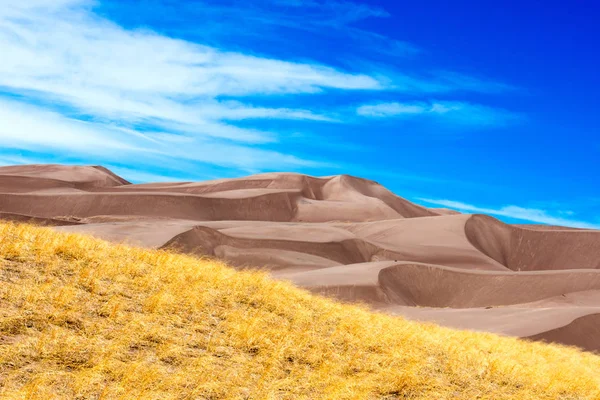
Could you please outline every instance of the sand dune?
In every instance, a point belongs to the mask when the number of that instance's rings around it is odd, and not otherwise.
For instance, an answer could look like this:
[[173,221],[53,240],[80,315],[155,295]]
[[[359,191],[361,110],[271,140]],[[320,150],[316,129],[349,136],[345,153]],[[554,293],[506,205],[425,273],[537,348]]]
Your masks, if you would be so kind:
[[545,230],[538,228],[532,229],[512,226],[504,224],[490,217],[479,215],[471,217],[465,228],[467,236],[474,246],[484,253],[511,269],[517,271],[521,271],[600,268],[599,243],[599,232],[590,230],[560,230],[555,227]]
[[597,312],[582,316],[574,320],[570,323],[564,326],[540,333],[535,335],[529,336],[530,339],[566,344],[576,346],[592,351],[600,352],[600,343],[598,339],[600,335],[600,309]]
[[277,279],[285,279],[315,292],[352,302],[363,302],[378,310],[455,327],[487,331],[575,345],[594,351],[600,351],[600,232],[557,227],[508,225],[488,216],[461,214],[451,210],[421,207],[395,195],[375,182],[345,175],[320,178],[288,173],[261,174],[243,178],[198,182],[132,184],[101,167],[81,167],[50,165],[0,167],[0,218],[54,226],[58,230],[88,233],[106,239],[224,259],[237,268],[267,268]]

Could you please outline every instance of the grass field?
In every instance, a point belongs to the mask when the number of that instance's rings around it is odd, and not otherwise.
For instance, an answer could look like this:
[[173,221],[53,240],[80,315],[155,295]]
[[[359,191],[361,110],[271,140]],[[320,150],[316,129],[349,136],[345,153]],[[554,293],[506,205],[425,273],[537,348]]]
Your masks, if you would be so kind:
[[600,399],[600,357],[571,348],[529,342],[489,334],[458,331],[374,313],[356,306],[345,305],[309,294],[286,283],[274,281],[262,272],[238,272],[221,263],[187,256],[111,244],[85,236],[60,234],[48,229],[24,225],[0,224],[0,399],[392,399]]

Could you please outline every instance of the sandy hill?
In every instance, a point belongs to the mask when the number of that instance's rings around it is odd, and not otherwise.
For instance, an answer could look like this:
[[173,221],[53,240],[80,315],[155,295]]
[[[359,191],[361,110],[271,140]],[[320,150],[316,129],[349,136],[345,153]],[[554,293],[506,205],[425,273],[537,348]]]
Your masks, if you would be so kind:
[[453,399],[600,399],[600,357],[574,349],[482,333],[455,330],[384,315],[312,295],[285,282],[272,280],[266,273],[234,270],[218,262],[160,251],[126,247],[75,234],[57,233],[52,229],[0,223],[0,399]]
[[600,231],[570,229],[557,227],[507,225],[491,217],[453,213],[448,210],[423,208],[397,196],[375,182],[346,175],[320,178],[288,173],[274,173],[205,182],[158,183],[134,185],[103,168],[50,165],[0,167],[0,218],[57,226],[60,231],[89,233],[101,238],[152,248],[162,248],[224,260],[235,267],[267,269],[272,276],[318,293],[350,302],[362,302],[377,310],[458,328],[465,328],[578,346],[591,351],[600,351]]

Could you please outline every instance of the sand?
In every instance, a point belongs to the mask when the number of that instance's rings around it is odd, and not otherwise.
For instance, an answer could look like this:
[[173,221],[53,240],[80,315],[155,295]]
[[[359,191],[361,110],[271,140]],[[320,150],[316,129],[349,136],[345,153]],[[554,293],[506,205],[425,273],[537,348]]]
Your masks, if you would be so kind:
[[0,168],[0,218],[52,226],[59,231],[88,233],[108,240],[219,258],[238,268],[266,268],[275,278],[288,280],[311,291],[349,302],[364,303],[376,310],[443,325],[574,345],[590,351],[600,351],[600,231],[531,225],[509,225],[488,216],[462,214],[446,209],[425,208],[399,197],[375,182],[345,175],[320,178],[290,173],[261,174],[243,178],[198,182],[131,184],[104,168],[96,166],[27,165]]

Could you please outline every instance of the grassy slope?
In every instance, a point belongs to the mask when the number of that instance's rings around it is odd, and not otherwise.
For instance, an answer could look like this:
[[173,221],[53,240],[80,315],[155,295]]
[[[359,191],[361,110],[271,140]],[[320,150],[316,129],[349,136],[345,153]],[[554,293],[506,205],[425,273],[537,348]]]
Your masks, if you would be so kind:
[[48,229],[3,223],[0,227],[0,398],[203,399],[233,398],[274,399],[466,398],[519,399],[600,398],[600,357],[568,348],[527,342],[488,334],[458,331],[372,313],[364,309],[320,298],[256,272],[237,272],[219,263],[185,256],[114,245],[84,236],[59,234]]

